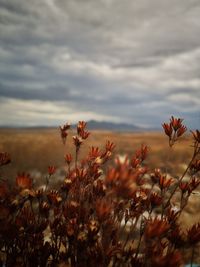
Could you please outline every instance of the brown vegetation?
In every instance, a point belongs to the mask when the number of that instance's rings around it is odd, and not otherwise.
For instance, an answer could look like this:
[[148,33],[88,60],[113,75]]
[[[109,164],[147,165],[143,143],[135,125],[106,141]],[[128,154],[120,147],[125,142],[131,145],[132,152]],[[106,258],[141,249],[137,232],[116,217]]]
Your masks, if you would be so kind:
[[[36,170],[44,174],[47,172],[47,167],[52,164],[58,167],[61,167],[63,162],[63,156],[66,150],[73,152],[73,144],[69,142],[67,143],[65,148],[61,145],[59,133],[59,129],[0,129],[0,151],[7,151],[12,157],[12,163],[8,166],[4,166],[4,170],[7,176],[15,177],[16,173],[24,171],[29,172]],[[177,175],[177,171],[180,172],[184,169],[190,158],[192,153],[191,140],[192,140],[190,135],[186,135],[176,146],[172,154],[165,136],[164,136],[162,132],[134,132],[126,133],[103,131],[92,131],[88,141],[86,141],[80,152],[81,153],[80,157],[84,157],[87,153],[90,146],[93,145],[101,148],[106,141],[107,140],[111,140],[115,143],[116,147],[114,152],[114,156],[118,155],[123,156],[125,155],[132,156],[141,144],[146,144],[149,148],[150,152],[147,161],[153,170],[155,168],[160,168],[164,171],[175,172],[172,174]],[[71,139],[75,132],[71,131],[69,133],[68,139]]]
[[[180,266],[184,263],[199,263],[198,253],[200,238],[200,225],[198,215],[194,216],[195,211],[193,205],[199,201],[198,188],[200,184],[200,133],[197,129],[188,137],[183,138],[186,128],[182,123],[183,120],[171,117],[170,122],[162,124],[170,146],[163,145],[166,141],[159,133],[118,134],[110,133],[112,141],[108,141],[108,132],[100,133],[100,137],[92,138],[87,130],[85,121],[78,123],[76,132],[70,132],[70,124],[60,127],[60,133],[64,146],[60,149],[59,141],[55,136],[54,130],[31,131],[27,134],[7,132],[2,133],[2,151],[0,157],[1,174],[0,187],[0,263],[9,266],[57,266],[62,263],[66,266],[80,267],[89,266],[139,266],[162,266]],[[9,166],[20,171],[30,170],[32,166],[46,172],[36,184],[33,174],[21,172],[13,179]],[[184,147],[178,143],[182,137]],[[59,174],[62,181],[56,180]],[[157,153],[157,158],[150,156]],[[90,143],[87,142],[90,135]],[[186,216],[191,212],[192,216]],[[43,184],[43,188],[38,187]]]

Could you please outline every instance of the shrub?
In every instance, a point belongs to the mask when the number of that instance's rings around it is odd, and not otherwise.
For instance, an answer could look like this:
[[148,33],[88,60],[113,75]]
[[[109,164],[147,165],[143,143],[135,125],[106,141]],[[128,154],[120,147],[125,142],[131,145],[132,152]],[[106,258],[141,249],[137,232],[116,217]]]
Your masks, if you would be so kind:
[[[16,178],[16,185],[12,188],[7,181],[0,178],[0,266],[58,266],[62,263],[66,266],[82,267],[87,266],[155,266],[183,266],[185,250],[191,249],[191,267],[194,260],[195,249],[200,241],[200,222],[183,232],[179,220],[180,216],[187,204],[189,199],[200,183],[199,175],[200,167],[200,131],[191,131],[193,138],[193,155],[187,167],[181,176],[175,179],[168,174],[162,173],[159,169],[151,170],[150,166],[146,166],[145,160],[148,155],[148,147],[143,145],[135,153],[131,158],[126,157],[125,159],[116,158],[113,165],[105,166],[111,158],[115,146],[112,142],[107,141],[103,150],[92,146],[84,159],[80,160],[79,155],[80,149],[90,134],[86,129],[86,123],[82,121],[77,124],[76,135],[72,137],[75,150],[75,158],[68,152],[64,157],[66,168],[66,175],[59,187],[52,190],[50,186],[51,181],[56,175],[56,166],[49,166],[44,189],[35,188],[33,181],[29,174],[23,173],[18,174]],[[183,120],[171,117],[170,122],[163,124],[163,128],[169,140],[169,147],[175,146],[176,141],[187,131],[186,127],[182,124]],[[71,126],[67,124],[59,128],[61,136],[64,146]],[[10,156],[6,153],[0,153],[0,167],[11,162]],[[174,207],[174,197],[179,197],[179,200]],[[185,181],[186,173],[189,178]]]

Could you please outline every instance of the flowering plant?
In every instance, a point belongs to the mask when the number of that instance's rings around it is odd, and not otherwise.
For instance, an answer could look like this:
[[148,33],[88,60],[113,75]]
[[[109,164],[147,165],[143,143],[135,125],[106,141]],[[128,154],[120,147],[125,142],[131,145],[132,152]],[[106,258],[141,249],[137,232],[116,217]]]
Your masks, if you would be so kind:
[[[0,266],[28,266],[32,267],[41,266],[71,266],[75,267],[94,266],[131,266],[135,267],[158,266],[182,266],[185,260],[184,255],[186,251],[191,250],[190,257],[191,266],[195,259],[195,252],[200,241],[200,223],[195,224],[185,231],[181,227],[179,220],[180,216],[187,204],[190,197],[200,184],[199,174],[200,170],[200,130],[193,131],[193,154],[191,160],[182,175],[177,178],[172,177],[158,169],[153,170],[145,163],[149,152],[147,146],[142,145],[131,158],[127,157],[123,160],[116,158],[112,167],[111,163],[106,170],[104,167],[112,157],[115,146],[112,142],[107,141],[104,150],[91,146],[86,157],[80,160],[80,149],[90,134],[86,129],[86,122],[78,122],[76,133],[73,137],[75,155],[74,160],[69,150],[65,155],[66,172],[62,182],[59,187],[54,189],[50,187],[51,180],[56,174],[56,166],[49,166],[45,187],[41,189],[34,187],[33,179],[29,174],[23,173],[17,175],[15,187],[10,187],[8,181],[0,179]],[[187,131],[182,119],[171,117],[170,123],[163,123],[164,130],[169,139],[169,147],[174,146],[176,142]],[[70,123],[60,127],[60,133],[64,145],[66,144]],[[11,159],[7,153],[0,153],[0,166],[10,163]],[[175,208],[174,203],[177,199]]]

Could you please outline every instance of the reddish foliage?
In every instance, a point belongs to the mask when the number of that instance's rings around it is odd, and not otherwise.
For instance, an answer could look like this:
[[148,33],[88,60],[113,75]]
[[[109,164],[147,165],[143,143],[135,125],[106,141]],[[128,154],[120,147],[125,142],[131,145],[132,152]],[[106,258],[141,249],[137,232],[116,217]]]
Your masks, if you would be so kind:
[[[179,223],[179,218],[188,201],[191,194],[196,190],[200,183],[199,174],[200,135],[198,130],[192,133],[194,141],[194,151],[190,162],[187,168],[181,176],[175,179],[157,169],[152,172],[150,166],[146,166],[146,160],[148,153],[148,146],[142,145],[130,159],[126,156],[123,161],[118,157],[106,170],[105,165],[111,158],[115,147],[113,142],[107,141],[103,150],[96,147],[91,146],[87,156],[81,160],[79,153],[81,147],[90,134],[86,129],[87,123],[81,120],[77,126],[75,135],[72,140],[74,147],[75,156],[73,161],[72,152],[68,151],[64,157],[67,168],[66,172],[60,185],[56,189],[51,187],[51,177],[56,171],[55,165],[49,166],[45,189],[36,188],[29,174],[21,173],[16,177],[16,187],[11,188],[7,182],[1,179],[0,184],[0,247],[1,251],[0,258],[0,265],[11,266],[58,266],[61,262],[68,266],[78,267],[95,266],[129,266],[140,267],[169,266],[173,267],[182,266],[184,256],[183,251],[190,248],[194,251],[200,240],[200,223],[194,225],[184,232]],[[164,123],[163,128],[171,146],[185,133],[186,127],[182,124],[183,120],[172,116],[169,123]],[[61,137],[64,145],[68,134],[70,123],[60,127]],[[6,153],[0,153],[0,165],[4,165],[10,162],[10,156]],[[181,197],[176,209],[173,204],[173,198]],[[190,177],[187,182],[183,180],[186,174]]]

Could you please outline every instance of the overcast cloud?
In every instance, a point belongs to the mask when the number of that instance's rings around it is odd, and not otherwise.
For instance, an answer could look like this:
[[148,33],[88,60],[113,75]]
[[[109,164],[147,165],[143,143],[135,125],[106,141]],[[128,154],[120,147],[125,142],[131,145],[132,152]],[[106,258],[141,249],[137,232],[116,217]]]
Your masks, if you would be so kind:
[[172,115],[183,117],[189,127],[198,128],[200,123],[200,0],[194,0],[87,0],[36,0],[32,1],[22,0],[0,0],[0,125],[58,125],[67,121],[73,122],[92,119],[119,122],[124,122],[149,127],[154,127],[158,126]]

